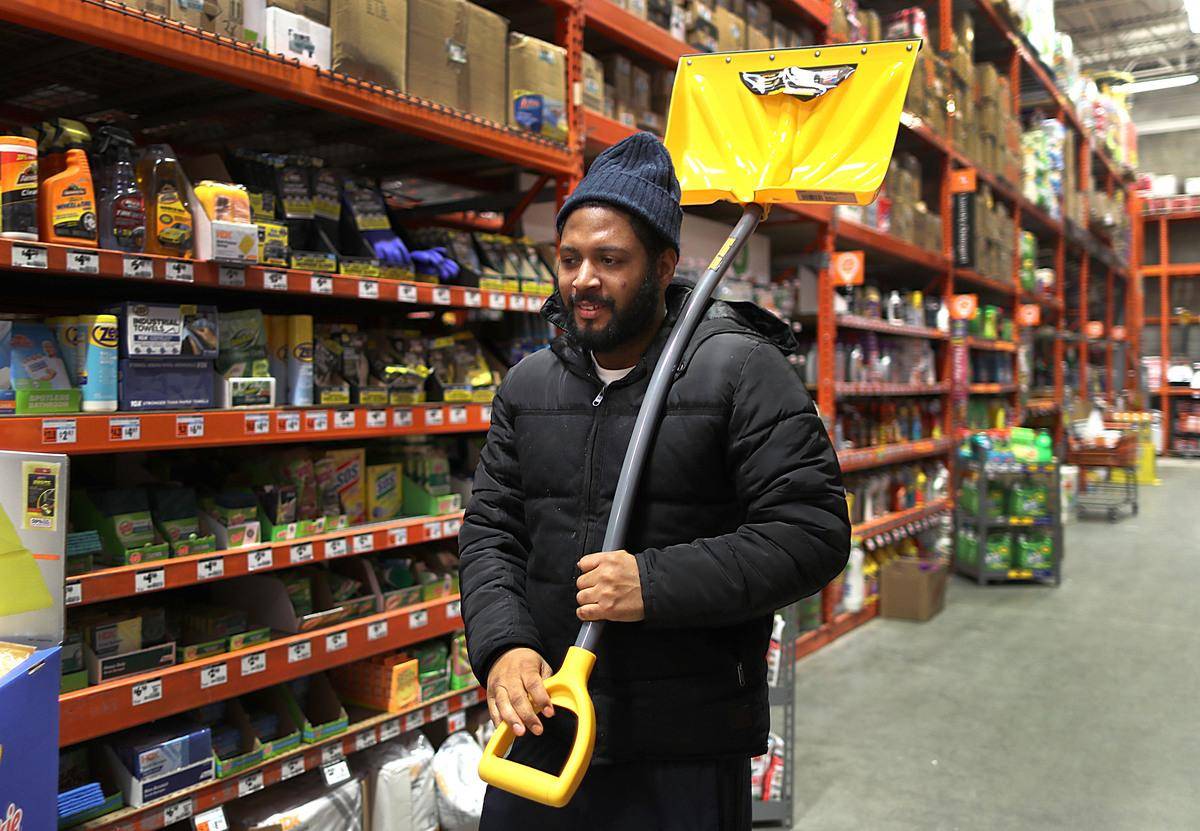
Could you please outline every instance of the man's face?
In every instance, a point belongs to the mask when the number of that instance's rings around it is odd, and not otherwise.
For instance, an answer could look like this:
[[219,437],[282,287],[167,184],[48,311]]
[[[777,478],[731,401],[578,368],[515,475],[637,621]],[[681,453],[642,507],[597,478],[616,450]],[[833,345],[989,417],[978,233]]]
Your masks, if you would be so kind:
[[572,212],[564,225],[559,246],[558,287],[568,312],[568,328],[586,350],[602,352],[611,350],[643,334],[657,322],[657,313],[671,268],[664,272],[662,264],[650,261],[628,218],[616,209],[586,205]]

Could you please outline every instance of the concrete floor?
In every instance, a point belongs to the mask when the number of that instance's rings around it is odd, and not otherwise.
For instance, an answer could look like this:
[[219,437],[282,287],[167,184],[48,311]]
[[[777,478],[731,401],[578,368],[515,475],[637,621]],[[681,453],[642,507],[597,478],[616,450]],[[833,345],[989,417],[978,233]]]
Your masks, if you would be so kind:
[[982,588],[953,576],[944,612],[923,624],[877,619],[797,664],[796,830],[906,831],[1020,829],[1155,830],[1200,828],[1200,741],[1200,625],[1200,461],[1169,461],[1160,466],[1161,486],[1141,488],[1141,514],[1112,524],[1097,518],[1068,524],[1062,587],[1004,585]]

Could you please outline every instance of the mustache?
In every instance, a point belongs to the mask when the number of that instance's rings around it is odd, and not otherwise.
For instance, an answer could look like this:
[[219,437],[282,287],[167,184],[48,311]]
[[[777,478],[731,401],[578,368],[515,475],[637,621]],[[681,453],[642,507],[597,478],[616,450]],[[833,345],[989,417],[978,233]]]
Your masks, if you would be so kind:
[[615,310],[615,301],[611,298],[607,298],[597,293],[589,293],[583,294],[573,293],[569,298],[569,303],[573,307],[580,302],[585,302],[606,307],[611,310]]

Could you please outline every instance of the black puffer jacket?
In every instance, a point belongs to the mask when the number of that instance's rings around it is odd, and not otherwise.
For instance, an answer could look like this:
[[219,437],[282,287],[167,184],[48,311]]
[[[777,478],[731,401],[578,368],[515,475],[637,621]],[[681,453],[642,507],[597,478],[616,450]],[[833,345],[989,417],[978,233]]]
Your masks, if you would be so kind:
[[[638,558],[646,620],[606,625],[590,687],[597,712],[596,760],[754,755],[764,752],[769,723],[765,666],[773,610],[818,591],[842,570],[849,554],[849,523],[836,455],[808,394],[784,355],[796,345],[786,325],[751,304],[712,302],[682,359],[637,497],[626,548]],[[621,464],[648,379],[689,289],[675,284],[668,288],[668,317],[657,339],[631,373],[603,390],[590,357],[565,336],[519,363],[506,378],[493,404],[491,426],[460,535],[462,605],[472,665],[482,683],[498,655],[518,645],[535,649],[556,669],[577,635],[576,596],[577,561],[601,545]],[[542,313],[561,325],[566,312],[555,294]]]

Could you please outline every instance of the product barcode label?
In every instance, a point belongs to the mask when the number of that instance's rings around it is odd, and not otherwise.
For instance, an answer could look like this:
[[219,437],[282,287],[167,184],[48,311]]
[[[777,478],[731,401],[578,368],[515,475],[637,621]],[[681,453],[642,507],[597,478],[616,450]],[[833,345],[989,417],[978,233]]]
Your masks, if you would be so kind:
[[305,640],[292,644],[288,648],[288,662],[293,663],[308,660],[312,654],[310,641]]
[[400,285],[398,288],[398,301],[408,303],[416,303],[418,299],[417,287],[410,285]]
[[270,433],[270,415],[266,413],[256,413],[245,415],[245,432],[249,435],[262,435]]
[[366,415],[366,426],[371,429],[380,429],[387,427],[387,412],[383,410],[369,410]]
[[463,706],[471,706],[477,703],[481,700],[481,691],[478,689],[473,689],[464,693],[462,697]]
[[302,543],[290,546],[290,563],[295,564],[309,562],[314,559],[313,543]]
[[238,794],[239,798],[244,797],[248,795],[262,790],[264,786],[264,777],[262,771],[256,771],[239,779],[238,784]]
[[132,686],[131,694],[132,706],[140,706],[158,700],[162,698],[162,680],[157,678],[138,683]]
[[218,281],[220,286],[231,288],[244,288],[246,284],[245,281],[245,269],[238,267],[220,266],[218,272]]
[[327,787],[333,787],[349,779],[351,775],[347,762],[344,759],[327,766],[323,767],[322,771]]
[[446,699],[433,704],[430,710],[431,718],[435,720],[446,717],[449,712],[449,703]]
[[420,709],[405,715],[404,728],[406,732],[416,730],[425,724],[425,718],[424,711]]
[[136,417],[109,418],[109,441],[140,441],[140,418]]
[[194,809],[193,799],[188,798],[165,807],[163,814],[163,824],[166,826],[192,817]]
[[150,258],[144,257],[136,257],[126,256],[123,260],[123,277],[131,279],[140,279],[149,280],[153,278],[153,262]]
[[69,251],[66,260],[67,271],[71,273],[99,274],[99,254],[94,252],[74,251]]
[[78,582],[68,582],[64,588],[64,606],[76,605],[82,602],[83,596],[82,584]]
[[77,427],[75,419],[43,419],[42,424],[42,438],[43,444],[74,444],[77,440]]
[[327,635],[325,639],[325,646],[326,652],[335,652],[344,649],[348,646],[348,633],[345,631],[339,631]]
[[467,423],[468,417],[468,410],[466,406],[460,405],[450,406],[449,415],[449,422],[453,425],[462,425]]
[[424,410],[425,422],[427,426],[440,426],[444,424],[444,410],[440,407],[431,407]]
[[393,426],[402,428],[405,427],[411,427],[413,424],[413,413],[411,409],[406,407],[402,407],[393,410]]
[[306,412],[306,425],[308,430],[314,432],[323,432],[328,430],[328,411],[320,410],[322,411],[310,411]]
[[447,716],[447,732],[452,733],[466,729],[466,713],[463,711],[457,711]]
[[489,292],[488,297],[488,305],[490,309],[501,311],[505,309],[507,304],[504,294],[493,292]]
[[202,415],[182,415],[176,417],[176,427],[175,434],[177,438],[186,438],[190,439],[203,437],[205,434],[205,417]]
[[526,296],[518,294],[514,294],[509,297],[509,308],[513,311],[525,311],[527,307]]
[[441,522],[429,522],[424,524],[424,531],[426,539],[440,539],[443,535],[443,528]]
[[423,628],[428,624],[429,620],[428,611],[423,609],[412,611],[408,616],[408,625],[410,629],[418,629]]
[[258,652],[241,657],[241,674],[243,677],[264,672],[267,667],[267,657],[266,652]]
[[280,291],[288,291],[289,286],[288,276],[286,272],[274,271],[265,271],[263,278],[263,286],[265,290]]
[[481,408],[481,419],[490,426],[492,414],[492,405],[483,405]]
[[173,260],[169,260],[165,265],[165,277],[167,281],[185,283],[194,283],[194,271],[192,263],[188,262]]
[[382,620],[369,624],[367,631],[368,641],[374,641],[386,637],[388,633],[388,621]]
[[334,414],[334,425],[335,429],[353,429],[356,425],[356,416],[357,414],[355,410],[337,410]]
[[358,283],[358,297],[361,299],[370,299],[374,300],[379,298],[379,286],[378,282],[373,280],[361,279]]
[[461,520],[457,518],[453,519],[443,521],[443,535],[447,537],[452,537],[457,535],[461,527]]
[[527,311],[534,313],[540,312],[545,302],[545,297],[541,296],[534,297],[532,296],[527,298]]
[[301,775],[305,772],[305,759],[303,755],[298,755],[283,762],[280,769],[280,781],[284,781],[291,778]]
[[322,748],[322,765],[327,765],[332,764],[344,758],[344,754],[341,741],[340,739]]
[[195,831],[228,831],[229,827],[221,806],[218,806],[193,817]]
[[392,719],[380,725],[379,730],[379,741],[385,742],[398,737],[401,733],[401,729],[399,719]]
[[140,593],[160,590],[165,587],[165,572],[163,568],[158,568],[146,571],[138,572],[134,576],[135,589],[135,593]]
[[224,573],[224,560],[220,557],[197,561],[197,579],[202,581],[223,577]]
[[333,290],[333,278],[328,275],[323,275],[313,274],[310,279],[310,292],[314,294],[331,295]]
[[374,537],[373,533],[354,535],[352,542],[353,551],[356,554],[368,553],[374,550]]
[[12,247],[12,265],[17,268],[48,269],[48,254],[45,247],[15,244]]
[[347,542],[346,538],[329,539],[325,543],[325,557],[332,558],[344,556],[348,553]]
[[454,601],[450,601],[446,606],[446,616],[449,618],[457,618],[461,617],[461,600],[456,600]]
[[467,289],[464,293],[464,305],[468,307],[480,307],[482,303],[481,293],[476,290]]
[[407,545],[408,541],[408,527],[401,527],[399,528],[393,528],[388,530],[388,545],[391,547],[398,547]]
[[435,287],[432,292],[432,297],[433,303],[440,305],[449,305],[451,301],[451,292],[449,288],[441,287]]
[[378,741],[376,732],[373,728],[355,735],[355,751],[361,751],[376,745]]
[[200,673],[200,689],[206,689],[227,683],[228,677],[227,663],[220,663],[201,668]]
[[247,568],[250,572],[273,567],[273,553],[271,549],[262,549],[247,553]]
[[277,415],[276,423],[278,431],[282,433],[295,433],[300,431],[301,421],[300,413],[296,412],[285,412]]

